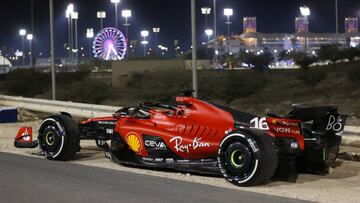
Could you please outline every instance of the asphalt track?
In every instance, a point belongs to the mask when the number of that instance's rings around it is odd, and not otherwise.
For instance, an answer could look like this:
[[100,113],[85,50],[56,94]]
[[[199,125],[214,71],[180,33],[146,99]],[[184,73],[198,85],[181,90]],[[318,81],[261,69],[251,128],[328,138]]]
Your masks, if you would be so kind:
[[4,153],[0,153],[0,202],[7,202],[85,202],[187,202],[267,202],[271,203],[292,202],[303,202],[303,201],[285,198],[223,188],[162,178],[112,170],[85,166],[64,162],[49,161],[41,158],[36,158]]

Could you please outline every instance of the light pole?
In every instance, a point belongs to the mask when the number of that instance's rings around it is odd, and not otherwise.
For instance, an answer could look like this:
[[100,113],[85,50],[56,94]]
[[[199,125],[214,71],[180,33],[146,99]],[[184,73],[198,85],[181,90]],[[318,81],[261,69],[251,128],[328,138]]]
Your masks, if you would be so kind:
[[132,16],[132,11],[127,9],[126,10],[122,10],[122,17],[126,18],[125,19],[125,23],[124,25],[126,29],[126,38],[128,41],[128,28],[130,25],[128,22],[128,18]]
[[53,0],[49,0],[50,19],[50,37],[51,55],[51,67],[52,85],[52,99],[55,100],[56,100],[56,85],[55,68],[55,54],[54,37],[54,19]]
[[[31,7],[30,5],[31,9],[31,32],[34,36],[35,35],[34,16],[34,0],[31,0]],[[34,53],[30,56],[30,60],[33,62],[30,62],[34,65],[31,67],[35,66],[35,50],[34,46],[35,44],[33,41],[32,44],[31,51],[29,52]]]
[[106,17],[106,12],[104,11],[98,11],[97,14],[97,18],[100,19],[100,30],[104,29],[103,28],[103,19],[107,18]]
[[24,51],[25,47],[25,39],[26,31],[25,29],[21,29],[19,30],[19,34],[22,38],[22,53],[23,51],[22,62],[23,64],[21,65],[25,66],[25,49]]
[[118,5],[120,2],[120,0],[111,0],[111,4],[112,2],[115,6],[115,25],[117,29],[118,27]]
[[91,55],[92,49],[92,40],[94,37],[94,32],[93,28],[87,28],[86,36],[89,40],[89,58],[91,58],[92,54]]
[[[203,7],[201,8],[201,12],[204,16],[205,14],[205,34],[206,34],[208,38],[208,43],[210,40],[210,35],[211,35],[213,34],[213,31],[212,30],[208,28],[208,15],[212,14],[211,13],[211,8],[207,7]],[[209,49],[207,44],[207,54],[209,54]],[[211,32],[211,34],[210,34],[210,30]]]
[[339,28],[338,17],[338,0],[335,0],[335,8],[336,22],[336,41],[338,45],[339,42],[339,30],[338,26]]
[[231,21],[230,23],[230,18],[233,14],[233,9],[229,8],[225,8],[224,10],[224,14],[227,18],[226,25],[227,23],[228,31],[228,37],[230,37],[230,26],[232,23]]
[[211,8],[207,7],[203,7],[201,8],[201,12],[204,16],[205,14],[205,25],[206,25],[205,27],[207,30],[208,26],[208,18],[207,18],[209,14],[210,16],[211,10]]
[[155,34],[155,38],[156,48],[155,47],[156,53],[156,57],[158,54],[158,35],[160,31],[160,28],[159,27],[156,27],[152,28],[152,29]]
[[79,16],[78,12],[73,12],[73,15],[72,16],[75,22],[75,26],[74,24],[75,28],[75,49],[71,51],[75,52],[76,64],[77,66],[79,61],[78,54],[78,22],[77,24]]
[[307,38],[309,27],[308,16],[310,16],[310,11],[309,7],[305,6],[303,6],[299,8],[302,16],[304,17],[306,25],[307,31],[306,29],[305,38],[305,54],[307,54],[308,45]]
[[192,39],[192,82],[194,94],[192,95],[196,98],[198,96],[198,92],[197,69],[197,47],[196,28],[196,0],[191,0],[191,21]]
[[72,17],[74,10],[74,6],[73,4],[69,4],[67,7],[66,13],[65,15],[68,20],[68,39],[69,55],[69,64],[72,64],[72,52],[73,46],[72,42],[73,38],[72,31]]
[[144,57],[146,57],[146,45],[149,44],[149,43],[146,38],[149,36],[149,32],[148,30],[144,30],[140,32],[141,36],[143,37],[143,41],[141,41],[141,45],[142,43],[144,47]]
[[30,55],[29,53],[30,57],[30,67],[33,67],[34,66],[32,58],[33,53],[32,52],[32,46],[33,34],[28,34],[27,37],[28,42],[29,40],[30,53],[29,51]]
[[213,0],[213,9],[214,9],[213,13],[215,14],[213,14],[214,20],[213,18],[214,24],[214,34],[213,32],[214,38],[214,64],[216,67],[217,61],[217,54],[216,56],[217,48],[217,13],[216,13],[217,11],[216,0]]

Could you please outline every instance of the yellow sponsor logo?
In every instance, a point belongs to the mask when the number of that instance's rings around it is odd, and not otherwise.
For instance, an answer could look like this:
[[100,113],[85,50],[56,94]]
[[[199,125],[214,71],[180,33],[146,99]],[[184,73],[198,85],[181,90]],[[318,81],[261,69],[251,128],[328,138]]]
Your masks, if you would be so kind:
[[130,132],[132,133],[129,133],[126,137],[126,142],[129,146],[135,153],[139,153],[141,149],[141,145],[142,147],[141,141],[139,137],[136,133]]

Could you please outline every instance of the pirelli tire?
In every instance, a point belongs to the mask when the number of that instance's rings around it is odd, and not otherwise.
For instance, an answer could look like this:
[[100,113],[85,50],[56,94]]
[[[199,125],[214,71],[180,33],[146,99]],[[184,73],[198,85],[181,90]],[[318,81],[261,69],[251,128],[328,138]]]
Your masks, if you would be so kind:
[[40,126],[38,139],[40,148],[43,156],[51,160],[66,161],[72,159],[75,155],[80,149],[80,141],[79,130],[77,125],[71,117],[66,115],[55,115],[44,119]]
[[272,138],[264,133],[255,131],[240,131],[236,132],[233,132],[227,135],[222,141],[219,147],[217,159],[220,170],[225,179],[234,184],[240,186],[251,186],[264,183],[274,176],[278,166],[278,154]]

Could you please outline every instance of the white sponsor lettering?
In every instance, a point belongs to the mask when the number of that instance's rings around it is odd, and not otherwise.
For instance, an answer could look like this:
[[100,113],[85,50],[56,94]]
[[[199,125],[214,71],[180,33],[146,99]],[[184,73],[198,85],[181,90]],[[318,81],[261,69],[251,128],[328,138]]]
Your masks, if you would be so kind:
[[105,125],[116,125],[116,122],[112,121],[98,121],[98,124]]
[[177,163],[189,163],[191,161],[184,159],[186,160],[177,160]]
[[155,159],[148,157],[142,157],[142,160],[147,161],[153,161]]
[[254,142],[250,139],[247,140],[254,153],[255,153],[260,150],[256,147]]
[[341,121],[342,123],[342,120],[340,116],[338,118],[334,117],[336,116],[330,115],[328,123],[326,128],[327,132],[328,130],[332,130],[336,132],[340,131],[342,128],[343,127]]
[[158,142],[150,140],[145,140],[145,146],[146,146],[154,148],[159,148],[166,149],[166,146],[164,142]]
[[111,129],[106,129],[106,133],[109,134],[113,134],[113,131],[115,130]]
[[175,162],[173,158],[167,158],[166,161],[168,163],[174,163]]
[[201,138],[197,138],[195,137],[193,141],[193,149],[195,149],[203,147],[210,147],[210,144],[209,143],[201,142],[200,143]]
[[155,158],[155,160],[153,161],[157,162],[161,162],[165,159],[161,158]]
[[171,142],[175,141],[175,150],[178,152],[183,152],[185,151],[189,153],[189,145],[182,145],[183,140],[182,137],[180,137],[178,136],[173,138],[169,141]]
[[300,125],[296,122],[291,122],[283,121],[279,121],[278,124],[282,125],[291,126],[297,127]]
[[291,133],[291,129],[289,128],[277,127],[273,129],[275,130],[275,131],[279,133],[279,132],[282,133],[286,133],[290,134]]
[[260,118],[258,117],[256,117],[250,121],[251,126],[253,126],[250,128],[254,128],[262,130],[267,130],[269,129],[268,125],[266,121],[266,117]]
[[207,142],[203,142],[199,141],[203,138],[197,138],[196,136],[191,144],[183,144],[183,138],[179,136],[178,136],[171,139],[170,142],[175,142],[175,146],[174,147],[177,152],[185,152],[189,153],[190,151],[190,149],[192,149],[194,150],[199,148],[210,147],[210,144]]

